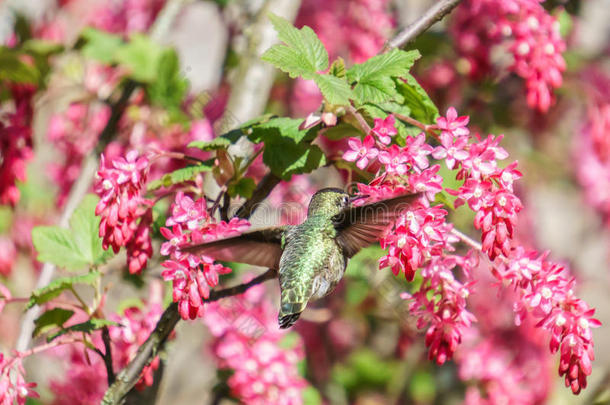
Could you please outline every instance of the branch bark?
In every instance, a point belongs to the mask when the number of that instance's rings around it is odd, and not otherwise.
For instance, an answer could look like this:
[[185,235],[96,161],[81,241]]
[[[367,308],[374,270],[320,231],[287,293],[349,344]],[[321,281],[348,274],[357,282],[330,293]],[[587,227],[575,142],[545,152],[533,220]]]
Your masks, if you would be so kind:
[[429,28],[448,14],[459,4],[461,0],[440,0],[434,2],[434,4],[421,16],[402,30],[393,38],[387,42],[382,50],[382,53],[395,48],[400,48],[412,41],[418,36],[424,32]]
[[[177,303],[171,303],[164,312],[148,338],[145,342],[138,350],[133,360],[120,372],[115,381],[108,389],[102,401],[103,405],[117,404],[121,403],[126,395],[135,385],[139,379],[142,370],[159,352],[180,319]],[[242,294],[253,286],[276,277],[278,273],[273,269],[268,269],[266,272],[248,282],[232,287],[210,292],[210,297],[202,301],[205,303],[216,301],[222,298]]]

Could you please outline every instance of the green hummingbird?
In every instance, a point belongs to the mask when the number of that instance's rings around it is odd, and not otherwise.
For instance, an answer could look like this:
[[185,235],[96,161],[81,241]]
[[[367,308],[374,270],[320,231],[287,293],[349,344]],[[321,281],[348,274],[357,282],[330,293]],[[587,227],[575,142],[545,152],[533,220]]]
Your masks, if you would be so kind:
[[281,295],[281,304],[278,320],[281,328],[287,328],[293,325],[307,305],[309,301],[319,299],[331,293],[342,278],[349,258],[353,256],[361,249],[377,241],[403,210],[408,208],[421,194],[410,194],[355,207],[353,201],[367,196],[351,196],[339,188],[325,188],[316,192],[309,203],[307,217],[300,225],[291,225],[268,228],[248,232],[238,236],[186,247],[182,251],[209,256],[216,260],[237,262],[266,267],[278,270]]

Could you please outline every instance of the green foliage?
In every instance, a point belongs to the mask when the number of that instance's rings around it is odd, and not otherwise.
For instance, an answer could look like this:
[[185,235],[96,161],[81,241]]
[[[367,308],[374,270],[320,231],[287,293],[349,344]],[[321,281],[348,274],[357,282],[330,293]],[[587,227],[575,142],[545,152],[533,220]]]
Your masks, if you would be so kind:
[[407,82],[397,81],[397,91],[404,99],[403,104],[409,107],[411,111],[409,115],[413,118],[421,122],[430,124],[434,123],[439,116],[439,112],[438,109],[426,92],[419,84],[412,75],[408,74],[403,77]]
[[350,87],[344,79],[330,75],[317,74],[314,78],[315,83],[316,83],[325,99],[328,103],[338,105],[347,105],[352,94]]
[[112,34],[92,28],[87,27],[81,34],[81,39],[85,41],[85,43],[82,48],[82,53],[85,57],[97,60],[103,63],[111,64],[116,62],[116,52],[125,44],[119,35]]
[[143,34],[133,34],[128,42],[122,45],[115,51],[114,60],[121,65],[125,67],[130,71],[130,75],[134,80],[146,83],[154,82],[156,79],[163,53],[162,47]]
[[32,232],[33,243],[38,253],[37,259],[42,262],[49,262],[68,270],[77,270],[89,266],[95,266],[105,263],[107,259],[113,255],[111,251],[105,251],[102,247],[102,241],[98,235],[100,218],[95,215],[95,207],[99,198],[93,195],[87,195],[81,204],[75,211],[70,221],[70,229],[61,228],[56,226],[47,226],[35,227]]
[[151,82],[147,87],[147,91],[152,103],[156,104],[169,109],[179,109],[186,94],[188,85],[186,80],[181,75],[179,69],[179,59],[174,49],[165,49],[162,53],[157,65],[156,79]]
[[229,184],[227,192],[231,197],[240,196],[246,198],[250,198],[256,186],[254,179],[247,177],[243,177],[238,180]]
[[322,404],[322,398],[318,390],[314,387],[310,385],[308,385],[303,391],[303,404],[306,405],[318,405]]
[[51,330],[55,328],[59,328],[63,327],[63,324],[69,320],[75,312],[73,311],[60,308],[54,308],[45,312],[34,321],[35,327],[31,337],[36,337]]
[[300,30],[296,28],[287,20],[271,13],[269,17],[275,29],[278,33],[278,37],[284,44],[275,45],[265,52],[261,59],[269,62],[281,70],[287,73],[293,78],[300,76],[306,79],[313,79],[317,72],[328,69],[328,54],[322,43],[313,30],[309,27],[305,26]]
[[418,403],[431,403],[436,396],[436,382],[434,376],[428,372],[421,370],[423,371],[417,371],[413,374],[409,383],[409,388],[408,388],[412,398]]
[[371,102],[382,102],[392,99],[396,94],[396,86],[393,78],[407,76],[412,65],[420,56],[419,51],[404,51],[396,49],[387,53],[375,56],[364,62],[353,66],[347,71],[347,77],[349,82],[354,85],[353,90],[355,100],[360,103]]
[[23,53],[17,50],[2,46],[0,48],[0,81],[5,80],[16,83],[37,83],[40,79],[40,73],[35,66],[25,62],[23,59]]
[[67,333],[76,332],[82,332],[90,335],[93,331],[101,329],[105,327],[110,326],[117,325],[117,323],[109,320],[96,318],[93,318],[88,321],[70,326],[71,327],[64,328],[52,334],[47,337],[47,342],[50,342],[59,337]]
[[316,145],[309,145],[302,143],[296,144],[292,141],[285,138],[280,138],[266,142],[263,154],[263,160],[273,173],[287,181],[295,174],[299,174],[308,173],[326,164],[326,157],[322,150]]
[[161,187],[170,187],[170,186],[192,180],[200,173],[210,171],[214,166],[214,159],[210,159],[195,165],[190,165],[176,170],[170,173],[165,174],[162,178],[151,182],[148,186],[148,190],[151,191],[155,190]]
[[337,365],[334,369],[332,375],[334,380],[343,386],[346,390],[351,392],[361,390],[376,388],[384,388],[390,382],[398,367],[398,362],[383,360],[374,352],[368,349],[361,349],[351,354],[346,363]]
[[245,133],[240,129],[236,129],[217,137],[210,141],[194,141],[188,144],[188,148],[197,148],[205,151],[209,151],[222,149],[226,149],[231,145],[237,142]]
[[101,275],[99,272],[95,271],[82,275],[67,277],[62,277],[54,280],[46,286],[33,291],[25,308],[28,309],[36,305],[40,305],[50,301],[60,295],[64,291],[73,288],[74,284],[94,285]]

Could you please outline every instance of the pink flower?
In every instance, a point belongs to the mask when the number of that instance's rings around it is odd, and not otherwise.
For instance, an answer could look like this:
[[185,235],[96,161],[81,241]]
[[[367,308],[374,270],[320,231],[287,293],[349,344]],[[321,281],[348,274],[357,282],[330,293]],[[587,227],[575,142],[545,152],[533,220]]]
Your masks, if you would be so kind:
[[304,357],[303,342],[297,338],[295,343],[288,347],[283,347],[281,343],[286,335],[292,334],[279,329],[277,325],[277,311],[266,297],[263,286],[255,286],[242,295],[211,303],[203,319],[214,337],[211,348],[219,367],[234,371],[227,381],[232,394],[242,402],[246,404],[302,404],[302,391],[308,383],[299,375],[297,365]]
[[0,115],[0,204],[16,205],[20,197],[20,193],[16,185],[16,181],[26,181],[26,163],[33,157],[32,146],[32,131],[31,126],[33,114],[32,99],[36,90],[32,85],[10,85],[9,90],[14,102],[15,113]]
[[343,158],[347,161],[357,161],[356,165],[359,169],[364,170],[369,165],[369,161],[377,157],[379,151],[375,147],[375,140],[371,135],[367,135],[362,142],[359,138],[349,138],[348,143],[351,150],[344,153]]
[[377,118],[374,119],[374,126],[372,129],[372,133],[376,135],[380,142],[385,145],[389,145],[391,142],[391,138],[397,134],[397,130],[395,127],[395,120],[394,116],[390,114],[385,119]]
[[441,134],[452,137],[450,139],[469,135],[470,132],[467,126],[469,122],[469,116],[462,116],[458,117],[456,109],[453,107],[449,107],[444,118],[443,116],[437,118],[437,126],[442,130]]
[[0,275],[7,277],[10,275],[17,256],[16,248],[14,242],[9,238],[4,236],[0,236]]
[[25,370],[22,364],[22,355],[17,352],[16,357],[12,358],[5,357],[3,353],[0,353],[0,404],[13,405],[11,404],[25,405],[27,398],[39,398],[39,395],[33,389],[37,385],[34,383],[27,383],[25,380]]
[[447,132],[443,132],[440,136],[441,145],[436,147],[432,153],[432,156],[436,159],[445,159],[446,164],[449,169],[454,169],[456,166],[456,162],[461,162],[469,157],[469,153],[465,148],[468,144],[468,138],[464,136],[456,137]]
[[407,173],[408,168],[406,163],[409,163],[410,157],[405,148],[401,148],[397,145],[392,145],[385,150],[380,151],[378,158],[379,162],[383,164],[387,173],[392,174],[403,175]]

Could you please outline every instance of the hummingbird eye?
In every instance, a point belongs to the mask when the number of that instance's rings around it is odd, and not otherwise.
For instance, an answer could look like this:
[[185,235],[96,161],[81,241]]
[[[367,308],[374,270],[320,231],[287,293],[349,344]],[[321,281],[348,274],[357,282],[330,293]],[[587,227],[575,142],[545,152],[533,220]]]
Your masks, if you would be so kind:
[[342,200],[343,204],[344,205],[348,205],[349,203],[349,197],[347,196],[343,196]]

